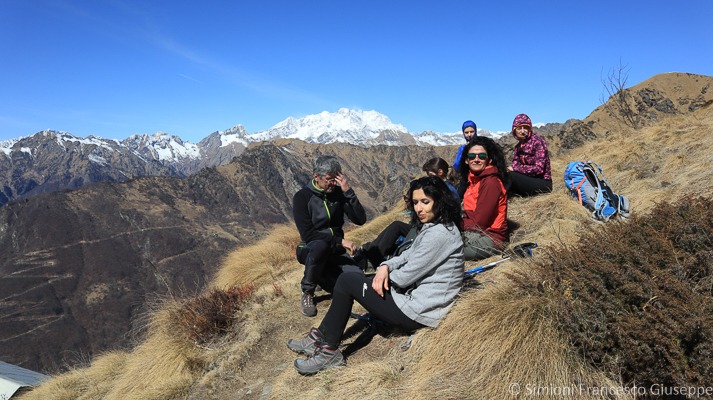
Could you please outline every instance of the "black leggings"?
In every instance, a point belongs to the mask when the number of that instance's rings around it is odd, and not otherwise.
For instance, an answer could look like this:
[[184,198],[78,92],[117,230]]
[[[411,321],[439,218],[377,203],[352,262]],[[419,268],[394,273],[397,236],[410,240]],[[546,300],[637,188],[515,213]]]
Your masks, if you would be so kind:
[[391,294],[391,287],[382,298],[371,288],[373,277],[365,276],[361,273],[345,272],[339,276],[335,285],[331,305],[318,329],[323,334],[328,345],[333,348],[339,345],[351,313],[354,300],[361,304],[373,317],[396,329],[406,332],[412,332],[425,326],[414,321],[404,314],[395,303]]
[[511,186],[508,190],[508,196],[516,195],[524,197],[544,193],[550,193],[552,190],[552,181],[528,176],[518,172],[510,172],[509,174]]

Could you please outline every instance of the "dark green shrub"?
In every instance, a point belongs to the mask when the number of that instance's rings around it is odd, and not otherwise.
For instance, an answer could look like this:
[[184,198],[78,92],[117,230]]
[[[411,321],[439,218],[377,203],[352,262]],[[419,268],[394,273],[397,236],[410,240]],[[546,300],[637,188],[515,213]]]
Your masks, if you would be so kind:
[[623,378],[625,384],[647,387],[658,384],[668,387],[695,386],[709,386],[713,381],[713,204],[710,199],[684,199],[677,204],[660,204],[647,216],[633,218],[625,223],[609,223],[599,231],[585,236],[579,246],[555,249],[545,261],[540,262],[544,279],[538,283],[519,280],[520,284],[550,296],[554,300],[553,315],[572,346],[589,363]]

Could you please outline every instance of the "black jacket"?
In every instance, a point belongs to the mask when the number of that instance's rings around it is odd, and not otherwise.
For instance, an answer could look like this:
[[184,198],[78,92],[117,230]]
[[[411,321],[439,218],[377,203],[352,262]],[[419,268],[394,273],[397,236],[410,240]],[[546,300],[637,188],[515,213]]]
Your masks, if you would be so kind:
[[329,243],[332,249],[340,248],[344,233],[342,227],[344,223],[344,213],[354,224],[363,225],[366,221],[366,213],[352,188],[344,192],[338,187],[331,193],[326,193],[315,186],[314,181],[312,181],[296,193],[293,198],[293,217],[303,243],[318,240],[323,240]]

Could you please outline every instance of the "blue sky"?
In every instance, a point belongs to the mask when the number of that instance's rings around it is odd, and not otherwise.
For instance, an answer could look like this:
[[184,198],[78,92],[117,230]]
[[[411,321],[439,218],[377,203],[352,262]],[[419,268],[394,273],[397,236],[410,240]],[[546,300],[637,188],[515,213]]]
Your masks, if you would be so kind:
[[82,137],[90,135],[120,139],[139,133],[168,132],[195,143],[212,132],[241,124],[251,133],[267,129],[289,116],[298,117],[344,107],[377,111],[416,133],[426,130],[457,132],[465,119],[473,119],[481,129],[508,130],[514,116],[524,111],[536,122],[563,122],[570,118],[582,119],[598,106],[603,93],[602,77],[619,64],[629,66],[628,87],[664,72],[687,72],[713,76],[712,0],[660,1],[449,1],[291,1],[75,0],[0,0],[0,140],[29,135],[44,129],[63,130]]

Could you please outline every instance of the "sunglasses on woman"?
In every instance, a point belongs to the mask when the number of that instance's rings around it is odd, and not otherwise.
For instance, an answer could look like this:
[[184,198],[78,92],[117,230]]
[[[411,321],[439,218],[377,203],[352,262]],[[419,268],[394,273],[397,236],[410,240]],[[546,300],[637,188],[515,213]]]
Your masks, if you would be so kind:
[[469,160],[474,160],[476,157],[480,159],[481,160],[486,160],[488,157],[486,153],[469,153],[468,152],[467,157]]

